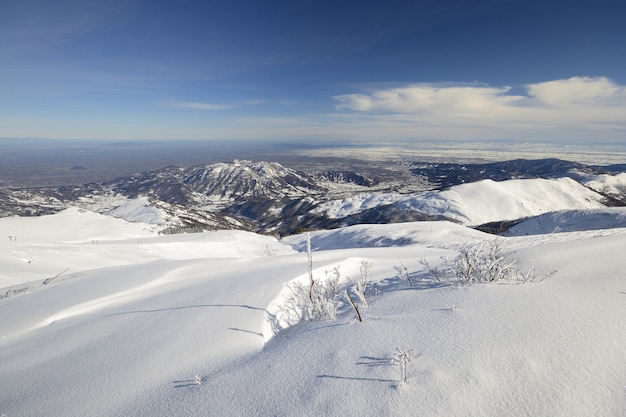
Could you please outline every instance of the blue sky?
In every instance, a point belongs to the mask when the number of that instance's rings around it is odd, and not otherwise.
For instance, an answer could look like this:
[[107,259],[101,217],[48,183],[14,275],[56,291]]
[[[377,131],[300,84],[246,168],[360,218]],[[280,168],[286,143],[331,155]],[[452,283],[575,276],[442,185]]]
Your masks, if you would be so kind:
[[378,140],[495,139],[576,143],[626,143],[626,6],[622,0],[600,0],[589,2],[517,0],[387,1],[276,1],[42,0],[2,0],[0,8],[0,137],[135,139],[235,139],[304,142]]

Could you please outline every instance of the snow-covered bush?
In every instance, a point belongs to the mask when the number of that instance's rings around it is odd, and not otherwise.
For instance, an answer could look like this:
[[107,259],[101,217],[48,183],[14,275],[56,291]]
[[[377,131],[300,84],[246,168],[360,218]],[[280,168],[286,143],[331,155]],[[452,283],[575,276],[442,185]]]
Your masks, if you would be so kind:
[[339,295],[339,282],[340,276],[336,270],[337,274],[332,275],[322,282],[318,282],[312,287],[310,303],[307,307],[309,319],[311,320],[336,319],[337,315],[337,310],[341,302]]
[[[485,240],[477,244],[471,245],[462,249],[457,257],[453,258],[443,257],[443,263],[438,267],[433,267],[424,257],[417,260],[439,283],[444,279],[455,279],[462,284],[469,284],[477,282],[516,281],[523,283],[541,281],[557,272],[555,270],[539,279],[535,269],[531,269],[524,273],[520,270],[516,259],[510,259],[510,254],[505,253],[500,238],[491,240]],[[414,283],[407,269],[403,266],[394,266],[398,277],[406,281],[411,287]]]
[[422,257],[417,261],[424,266],[429,273],[431,273],[438,282],[441,282],[441,278],[440,278],[443,273],[440,269],[436,267],[432,267],[428,261],[423,257]]
[[339,295],[340,291],[339,284],[341,277],[338,266],[334,267],[332,271],[326,271],[326,275],[324,280],[319,280],[315,278],[313,271],[313,264],[310,234],[308,234],[307,243],[308,267],[309,282],[308,285],[298,282],[292,283],[290,287],[292,294],[289,301],[284,306],[283,314],[287,314],[290,317],[299,316],[303,319],[316,321],[326,319],[336,319],[337,315],[337,311],[342,302]]
[[338,309],[343,302],[340,296],[339,281],[340,275],[333,274],[322,281],[317,280],[313,281],[313,285],[306,285],[300,282],[292,282],[288,287],[291,292],[291,296],[281,307],[282,316],[290,317],[289,321],[294,322],[296,318],[313,321],[328,319],[334,320],[337,316]]
[[317,321],[326,319],[335,320],[340,307],[345,306],[349,303],[355,310],[360,322],[362,319],[357,302],[361,303],[364,307],[369,307],[368,297],[371,291],[371,278],[370,271],[372,265],[363,259],[359,268],[360,276],[351,287],[341,286],[342,277],[338,266],[333,267],[331,271],[326,271],[323,279],[316,278],[313,269],[313,257],[309,233],[307,237],[308,273],[309,281],[307,285],[302,282],[292,282],[289,286],[291,294],[286,302],[280,307],[282,316],[287,317],[290,322],[294,322],[294,319]]
[[464,248],[458,256],[451,260],[444,257],[444,266],[449,274],[457,278],[462,284],[470,284],[476,282],[494,282],[504,280],[517,280],[521,277],[518,265],[516,259],[510,260],[507,259],[508,255],[504,254],[501,242],[498,238],[493,240],[486,240],[478,244]]
[[369,307],[368,297],[371,290],[371,279],[370,272],[372,264],[364,260],[362,260],[360,268],[360,277],[352,287],[353,292],[357,295],[363,306]]
[[405,265],[400,261],[400,265],[394,265],[393,267],[396,272],[396,276],[403,281],[405,281],[409,286],[413,286],[414,284],[414,278],[410,273]]
[[342,277],[339,266],[335,266],[329,271],[325,271],[325,278],[316,277],[313,268],[313,253],[311,243],[311,235],[307,233],[308,282],[300,280],[294,280],[287,285],[288,293],[278,307],[280,319],[271,320],[276,327],[276,332],[280,331],[281,323],[295,323],[301,320],[315,321],[324,320],[335,320],[339,309],[344,306],[351,305],[355,310],[359,320],[362,321],[362,316],[359,310],[358,302],[365,307],[369,307],[368,297],[372,289],[370,272],[371,264],[365,260],[361,261],[359,278],[354,283],[349,283],[349,277],[345,279],[348,283],[341,285]]

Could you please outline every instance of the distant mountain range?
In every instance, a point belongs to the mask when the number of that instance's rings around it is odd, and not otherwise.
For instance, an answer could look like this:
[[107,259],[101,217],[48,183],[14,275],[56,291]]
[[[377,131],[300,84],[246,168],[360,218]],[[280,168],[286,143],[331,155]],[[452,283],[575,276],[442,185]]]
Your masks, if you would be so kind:
[[[563,208],[592,208],[626,205],[626,165],[593,166],[556,159],[518,160],[480,164],[443,164],[415,162],[409,166],[409,177],[402,171],[401,181],[391,182],[352,171],[339,171],[310,173],[294,170],[274,162],[238,161],[190,167],[167,167],[105,182],[55,188],[0,189],[0,216],[49,214],[71,206],[79,206],[103,213],[108,213],[134,199],[145,198],[148,204],[163,212],[163,232],[236,229],[285,235],[304,230],[332,228],[361,223],[394,223],[408,221],[445,219],[478,227],[477,222],[507,224],[516,220]],[[490,193],[509,207],[510,216],[477,215],[476,210],[489,211],[480,207],[481,200],[474,198],[484,192]],[[568,181],[551,181],[520,183],[521,179],[550,180],[568,177]],[[481,186],[467,187],[473,182]],[[410,195],[401,191],[412,189]],[[467,201],[463,208],[459,200]]]

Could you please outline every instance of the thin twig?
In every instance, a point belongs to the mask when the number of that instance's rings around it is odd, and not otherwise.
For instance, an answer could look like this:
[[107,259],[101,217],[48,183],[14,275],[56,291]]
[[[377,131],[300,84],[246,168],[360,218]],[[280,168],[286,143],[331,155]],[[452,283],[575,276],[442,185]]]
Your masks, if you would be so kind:
[[362,322],[362,318],[358,308],[358,306],[353,300],[348,291],[349,290],[345,290],[345,294],[348,299],[355,310],[358,318],[360,322]]

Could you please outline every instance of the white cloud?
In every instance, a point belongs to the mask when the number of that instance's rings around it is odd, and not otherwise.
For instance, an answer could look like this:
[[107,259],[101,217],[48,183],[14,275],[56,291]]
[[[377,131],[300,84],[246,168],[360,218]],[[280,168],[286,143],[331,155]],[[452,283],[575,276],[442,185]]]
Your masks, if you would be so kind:
[[625,139],[623,135],[626,131],[626,88],[604,77],[574,77],[567,79],[530,84],[523,87],[524,94],[513,94],[511,86],[495,87],[479,85],[451,85],[417,84],[356,94],[347,94],[334,97],[341,115],[359,118],[360,127],[377,130],[383,136],[443,137],[484,138],[501,138],[505,137],[526,139],[532,136],[547,139],[560,139],[594,133],[608,140]]
[[527,89],[530,96],[536,98],[539,102],[551,105],[558,108],[566,108],[578,106],[585,107],[595,105],[601,105],[610,106],[612,101],[616,105],[626,106],[626,92],[625,88],[617,85],[610,80],[604,77],[598,77],[594,78],[586,77],[574,77],[564,80],[558,80],[528,85]]
[[444,110],[461,112],[466,113],[481,112],[490,107],[507,105],[522,98],[518,96],[506,95],[510,88],[506,87],[499,88],[468,86],[448,86],[440,87],[435,85],[419,84],[406,87],[375,91],[369,95],[363,94],[353,94],[334,97],[340,103],[336,108],[360,111],[378,111],[400,113],[433,113]]

